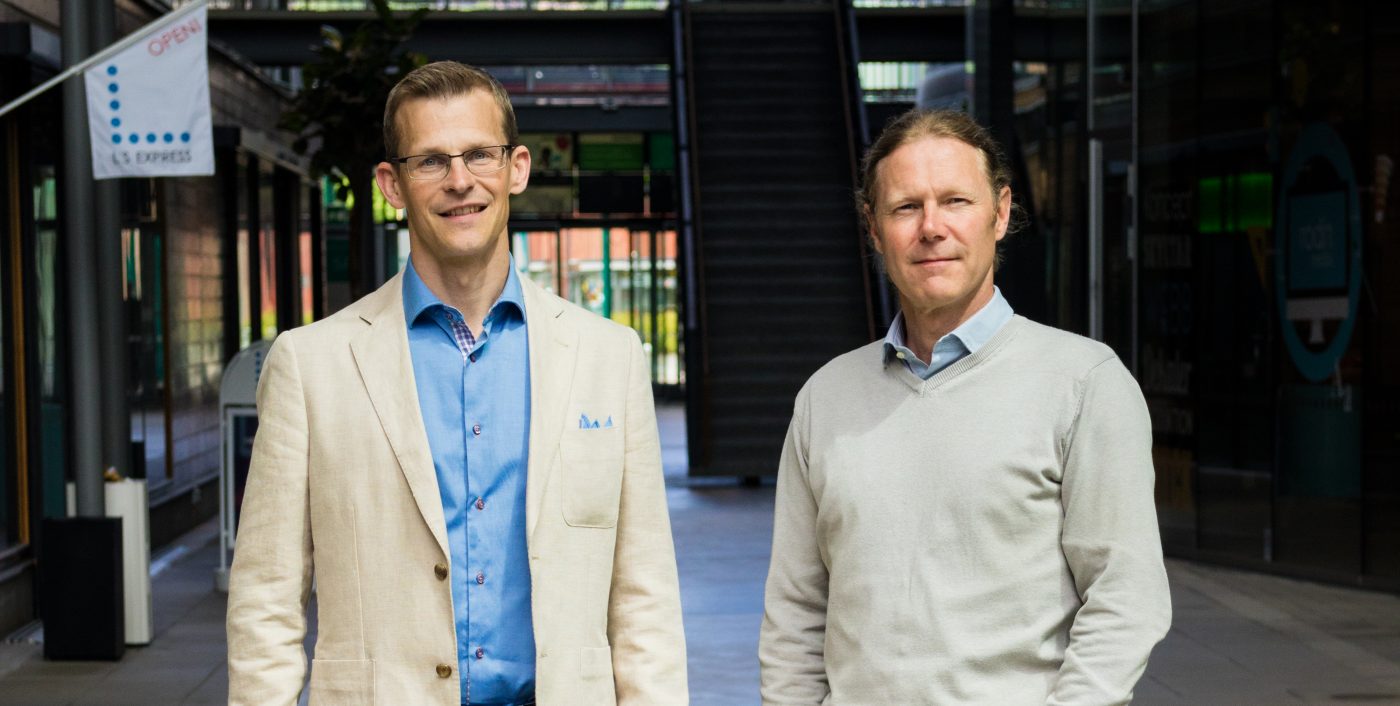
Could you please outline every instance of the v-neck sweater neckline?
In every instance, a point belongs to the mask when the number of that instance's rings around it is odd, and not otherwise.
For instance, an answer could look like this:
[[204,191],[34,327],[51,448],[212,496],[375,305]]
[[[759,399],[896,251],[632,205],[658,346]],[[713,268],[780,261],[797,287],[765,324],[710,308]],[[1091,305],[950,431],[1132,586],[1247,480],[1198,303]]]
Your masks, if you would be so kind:
[[[966,373],[992,357],[1023,328],[1026,319],[1020,315],[1014,315],[982,347],[947,366],[925,380],[916,375],[898,360],[888,360],[884,362],[885,372],[897,378],[917,394],[922,396],[932,393],[942,386]],[[883,356],[883,346],[878,349]]]

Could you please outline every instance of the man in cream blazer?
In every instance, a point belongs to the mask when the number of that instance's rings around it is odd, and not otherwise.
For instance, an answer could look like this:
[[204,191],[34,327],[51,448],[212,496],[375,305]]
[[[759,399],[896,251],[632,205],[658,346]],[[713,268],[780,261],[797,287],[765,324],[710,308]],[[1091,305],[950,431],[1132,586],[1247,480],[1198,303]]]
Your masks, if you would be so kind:
[[[472,67],[440,61],[405,76],[386,107],[386,147],[394,158],[379,166],[379,184],[389,201],[409,214],[412,254],[410,270],[331,318],[279,336],[265,363],[258,394],[260,422],[238,533],[227,615],[231,704],[295,704],[305,679],[305,611],[314,584],[318,621],[309,685],[311,704],[538,704],[542,706],[666,706],[687,704],[685,657],[678,587],[646,361],[636,335],[512,275],[506,232],[509,194],[525,189],[530,153],[519,145],[508,98],[493,79]],[[472,335],[499,337],[491,319],[510,290],[519,293],[528,352],[528,424],[521,510],[528,575],[496,575],[525,608],[525,632],[487,600],[470,605],[472,620],[506,620],[498,629],[516,642],[533,640],[533,665],[505,671],[516,696],[503,700],[469,672],[484,664],[482,651],[464,642],[470,630],[451,584],[464,573],[460,549],[448,537],[455,518],[486,507],[478,499],[447,513],[439,446],[425,423],[414,350],[405,308],[405,277],[418,277]]]

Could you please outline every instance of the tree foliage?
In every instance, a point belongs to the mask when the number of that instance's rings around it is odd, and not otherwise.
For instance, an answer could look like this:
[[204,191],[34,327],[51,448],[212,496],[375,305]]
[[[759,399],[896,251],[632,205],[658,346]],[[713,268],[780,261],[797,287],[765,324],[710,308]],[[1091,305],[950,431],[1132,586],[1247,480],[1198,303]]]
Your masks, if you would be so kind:
[[375,16],[346,35],[331,26],[322,26],[322,42],[315,50],[316,58],[303,67],[303,85],[289,108],[281,116],[278,126],[297,135],[292,147],[300,154],[310,153],[311,168],[317,175],[343,173],[349,183],[338,186],[338,196],[343,199],[353,194],[350,217],[351,287],[357,296],[366,292],[372,283],[364,255],[372,226],[372,168],[384,158],[382,111],[390,91],[401,76],[427,62],[424,55],[402,50],[428,10],[422,9],[397,17],[390,9],[387,0],[372,0]]

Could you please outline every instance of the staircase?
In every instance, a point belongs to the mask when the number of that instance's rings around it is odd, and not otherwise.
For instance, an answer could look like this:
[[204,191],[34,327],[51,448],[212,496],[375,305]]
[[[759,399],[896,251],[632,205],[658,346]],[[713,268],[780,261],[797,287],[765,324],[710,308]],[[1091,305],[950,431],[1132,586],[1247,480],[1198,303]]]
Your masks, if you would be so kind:
[[873,340],[874,332],[866,263],[853,204],[853,110],[841,17],[831,3],[771,4],[704,3],[684,7],[685,86],[690,130],[692,219],[699,330],[687,332],[687,346],[700,346],[690,353],[688,382],[691,474],[755,477],[775,474],[795,395],[811,374],[834,356]]

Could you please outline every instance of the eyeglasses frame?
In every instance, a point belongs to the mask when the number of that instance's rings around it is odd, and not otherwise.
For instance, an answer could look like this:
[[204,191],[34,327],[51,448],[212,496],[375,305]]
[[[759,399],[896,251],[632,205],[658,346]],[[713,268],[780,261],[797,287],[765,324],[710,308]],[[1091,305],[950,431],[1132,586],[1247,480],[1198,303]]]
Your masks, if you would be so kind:
[[[495,174],[505,168],[509,157],[519,144],[500,144],[474,147],[457,154],[431,153],[411,155],[399,157],[389,157],[385,160],[390,164],[401,165],[406,165],[408,160],[420,157],[443,156],[447,158],[447,167],[440,176],[426,178],[412,176],[412,169],[406,174],[407,178],[417,181],[435,181],[443,179],[451,172],[451,161],[456,158],[461,158],[466,169],[472,174],[479,177]],[[474,151],[494,148],[504,148],[499,166],[485,173],[478,173],[472,169],[466,159],[467,154]]]

